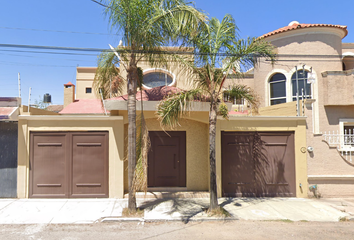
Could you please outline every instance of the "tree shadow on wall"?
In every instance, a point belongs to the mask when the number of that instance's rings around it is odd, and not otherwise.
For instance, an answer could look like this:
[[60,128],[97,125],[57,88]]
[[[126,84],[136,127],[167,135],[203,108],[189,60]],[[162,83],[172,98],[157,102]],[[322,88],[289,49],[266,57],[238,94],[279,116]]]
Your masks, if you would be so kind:
[[254,139],[253,153],[255,173],[256,191],[256,197],[267,197],[286,196],[286,193],[290,192],[289,185],[286,179],[285,174],[285,165],[286,149],[286,145],[273,145],[269,144],[262,139],[260,134],[256,133]]

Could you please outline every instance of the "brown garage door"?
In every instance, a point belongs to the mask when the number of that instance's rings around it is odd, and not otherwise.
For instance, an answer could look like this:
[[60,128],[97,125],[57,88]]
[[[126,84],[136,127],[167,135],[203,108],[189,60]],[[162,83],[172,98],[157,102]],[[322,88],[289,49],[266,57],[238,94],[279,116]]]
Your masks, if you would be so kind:
[[30,197],[78,198],[87,197],[108,197],[108,132],[81,132],[83,133],[68,132],[44,133],[32,132],[30,138],[31,138],[30,155]]
[[296,196],[295,175],[294,132],[222,132],[222,187],[224,196],[287,196],[289,197]]
[[161,131],[156,131],[154,132],[149,132],[151,146],[148,158],[148,187],[186,187],[186,132],[176,131],[163,132]]

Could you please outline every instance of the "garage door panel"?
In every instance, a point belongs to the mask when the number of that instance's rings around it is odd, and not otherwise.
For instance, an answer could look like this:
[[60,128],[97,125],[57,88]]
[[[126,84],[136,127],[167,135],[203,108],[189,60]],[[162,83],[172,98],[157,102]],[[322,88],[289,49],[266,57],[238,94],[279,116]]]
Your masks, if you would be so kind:
[[31,150],[30,173],[30,197],[108,197],[108,133],[104,132],[94,132],[78,133],[66,132],[52,133],[31,133]]
[[32,181],[30,191],[30,195],[33,197],[49,196],[54,197],[63,197],[67,196],[68,185],[67,182],[67,172],[66,137],[62,133],[57,135],[32,135],[33,148],[30,165],[30,172]]
[[[229,132],[226,134],[222,134],[222,169],[223,189],[224,195],[233,196],[296,196],[295,189],[295,165],[294,142],[294,133],[290,132],[250,132],[246,133],[234,132]],[[241,147],[243,141],[245,146],[249,143],[249,149]],[[249,135],[248,140],[245,136]],[[251,187],[251,181],[253,184]]]
[[246,134],[235,135],[233,134],[226,134],[223,139],[223,150],[225,162],[223,164],[223,190],[225,196],[253,196],[255,191],[255,183],[253,154],[252,150],[253,140],[253,136]]
[[295,164],[294,141],[294,133],[260,133],[261,139],[263,143],[263,153],[268,160],[268,166],[264,168],[265,186],[261,192],[263,196],[296,196],[295,179]]
[[97,135],[83,135],[73,135],[72,170],[72,197],[78,197],[82,196],[91,197],[103,197],[107,196],[107,189],[108,185],[107,176],[108,172],[107,159],[107,134]]

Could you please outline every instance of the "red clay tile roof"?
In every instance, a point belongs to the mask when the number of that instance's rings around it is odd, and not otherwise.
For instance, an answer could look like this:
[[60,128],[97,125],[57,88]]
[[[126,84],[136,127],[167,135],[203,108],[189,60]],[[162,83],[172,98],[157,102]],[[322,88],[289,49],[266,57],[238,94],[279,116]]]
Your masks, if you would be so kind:
[[0,107],[0,119],[9,119],[9,116],[18,108],[16,107]]
[[[141,99],[143,99],[143,101],[159,101],[163,99],[170,94],[182,91],[181,89],[174,87],[166,86],[162,86],[160,87],[156,87],[151,89],[145,90],[142,91],[142,98],[141,97],[141,91],[138,91],[136,95],[136,100],[141,101]],[[121,96],[109,99],[107,100],[114,100],[127,101],[128,99],[128,95],[125,95]]]
[[331,27],[338,28],[343,30],[345,34],[343,37],[343,38],[348,34],[347,27],[347,26],[340,25],[324,24],[305,24],[294,21],[289,24],[289,26],[283,27],[268,33],[263,35],[259,37],[260,39],[264,38],[281,33],[290,31],[298,29],[316,27]]
[[70,81],[66,84],[63,85],[65,86],[74,86],[74,83],[73,85]]
[[[81,100],[76,100],[72,103],[71,103],[67,106],[61,111],[58,113],[63,114],[105,114],[104,109],[100,100],[101,99],[79,99]],[[110,111],[106,111],[107,113]]]

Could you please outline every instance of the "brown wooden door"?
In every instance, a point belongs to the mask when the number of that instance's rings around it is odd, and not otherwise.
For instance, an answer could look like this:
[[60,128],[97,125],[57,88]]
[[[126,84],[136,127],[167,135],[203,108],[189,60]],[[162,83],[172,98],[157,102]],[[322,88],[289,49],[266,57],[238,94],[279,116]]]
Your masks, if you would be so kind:
[[223,190],[225,196],[255,196],[255,176],[254,171],[253,146],[253,134],[247,133],[242,133],[236,134],[227,132],[223,132],[222,137],[222,151],[223,155],[222,164],[222,170],[223,176],[222,180]]
[[108,197],[108,169],[107,158],[108,150],[107,133],[74,133],[72,136],[72,144],[73,148],[72,153],[72,174],[71,189],[72,187],[71,196],[74,197]]
[[66,132],[55,132],[45,133],[31,132],[30,163],[30,197],[76,198],[89,197],[108,197],[108,132],[84,132],[80,133]]
[[30,197],[68,197],[68,156],[68,149],[69,145],[65,133],[31,133],[30,172]]
[[258,163],[257,172],[257,179],[259,183],[258,191],[258,195],[263,196],[275,196],[294,197],[296,196],[295,173],[295,163],[294,140],[294,132],[283,132],[279,133],[269,132],[260,132],[259,135],[261,146],[261,151],[257,158]]
[[148,187],[186,187],[186,132],[177,132],[171,131],[169,132],[149,132],[151,146],[148,158]]
[[222,187],[224,196],[296,196],[295,175],[294,132],[222,132]]

